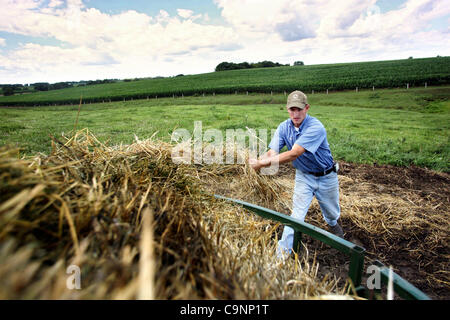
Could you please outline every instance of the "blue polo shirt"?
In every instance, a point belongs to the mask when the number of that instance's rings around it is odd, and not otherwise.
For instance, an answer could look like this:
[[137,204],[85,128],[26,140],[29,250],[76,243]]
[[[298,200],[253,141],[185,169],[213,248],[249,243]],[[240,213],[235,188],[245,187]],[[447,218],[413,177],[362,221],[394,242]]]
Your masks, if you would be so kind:
[[269,148],[279,153],[285,145],[290,151],[295,143],[303,147],[306,151],[300,156],[293,161],[293,167],[306,173],[311,172],[322,172],[332,167],[333,163],[333,159],[327,139],[326,131],[322,123],[317,119],[307,114],[300,126],[297,132],[291,119],[286,120],[279,125],[269,145]]

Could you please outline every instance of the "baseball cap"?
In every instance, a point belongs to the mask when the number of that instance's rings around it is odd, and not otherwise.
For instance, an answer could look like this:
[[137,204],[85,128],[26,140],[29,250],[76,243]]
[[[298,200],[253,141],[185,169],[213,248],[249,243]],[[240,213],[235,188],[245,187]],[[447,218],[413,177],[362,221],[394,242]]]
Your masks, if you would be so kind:
[[296,90],[289,94],[287,101],[287,109],[291,108],[292,107],[296,107],[302,109],[304,109],[308,103],[307,100],[307,96],[302,92],[298,90]]

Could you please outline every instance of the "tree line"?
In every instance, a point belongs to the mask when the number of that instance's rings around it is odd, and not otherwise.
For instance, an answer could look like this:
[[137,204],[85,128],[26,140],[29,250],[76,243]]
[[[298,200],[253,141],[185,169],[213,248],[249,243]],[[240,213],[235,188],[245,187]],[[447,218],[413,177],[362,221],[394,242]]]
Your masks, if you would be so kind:
[[[117,79],[102,79],[104,80],[73,81],[52,83],[44,82],[40,82],[28,84],[0,84],[0,92],[5,96],[10,96],[16,94],[30,93],[40,91],[48,91],[81,86],[86,86],[109,83],[114,83],[122,80]],[[282,64],[275,62],[265,60],[260,62],[254,63],[245,62],[239,63],[223,62],[216,66],[215,71],[235,70],[240,69],[262,68],[286,66],[290,66],[290,64]],[[121,81],[128,82],[142,80],[136,77],[135,79],[125,79]],[[303,61],[297,61],[292,65],[297,66],[304,65]],[[178,77],[184,76],[182,73],[175,76]],[[154,79],[165,78],[163,77],[154,77]]]
[[100,84],[109,83],[113,83],[119,81],[118,79],[106,79],[102,80],[94,80],[74,82],[59,82],[51,84],[47,82],[40,82],[29,84],[0,84],[0,89],[4,96],[8,96],[13,95],[17,93],[29,93],[39,91],[46,91],[55,90],[74,87],[75,86],[83,86]]
[[[215,71],[237,70],[240,69],[262,68],[274,67],[289,66],[291,65],[289,64],[282,64],[275,62],[265,60],[260,62],[254,63],[244,62],[240,63],[226,62],[222,62],[216,66]],[[296,61],[295,63],[294,61],[294,66],[304,65],[305,64],[301,61]]]

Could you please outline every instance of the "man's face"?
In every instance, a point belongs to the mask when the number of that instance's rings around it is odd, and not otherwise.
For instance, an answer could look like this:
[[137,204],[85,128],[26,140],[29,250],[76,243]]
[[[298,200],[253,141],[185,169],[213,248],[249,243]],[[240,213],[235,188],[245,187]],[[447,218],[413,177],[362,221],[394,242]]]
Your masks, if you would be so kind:
[[292,121],[295,127],[299,127],[305,118],[308,110],[309,110],[309,105],[305,105],[307,106],[303,109],[301,109],[297,107],[292,107],[288,109],[288,111],[290,118]]

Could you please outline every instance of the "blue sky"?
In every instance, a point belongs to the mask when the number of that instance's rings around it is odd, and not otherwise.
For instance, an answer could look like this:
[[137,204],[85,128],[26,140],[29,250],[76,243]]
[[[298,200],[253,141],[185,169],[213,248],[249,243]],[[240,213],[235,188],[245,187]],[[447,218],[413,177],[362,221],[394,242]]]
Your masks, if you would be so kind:
[[445,56],[450,54],[449,35],[450,9],[449,0],[283,0],[272,1],[260,0],[151,0],[109,0],[0,0],[0,83],[29,83],[41,81],[51,82],[94,79],[166,76],[212,72],[217,64],[223,61],[237,62],[270,60],[285,64],[300,60],[308,64],[315,64],[396,59],[415,57]]
[[158,14],[161,9],[163,9],[172,15],[177,14],[177,9],[182,8],[193,10],[195,12],[207,12],[211,18],[220,19],[220,11],[213,1],[203,0],[172,0],[160,1],[138,0],[125,1],[119,0],[90,0],[85,2],[86,6],[99,9],[103,12],[116,14],[122,12],[130,10],[134,10],[154,16]]

